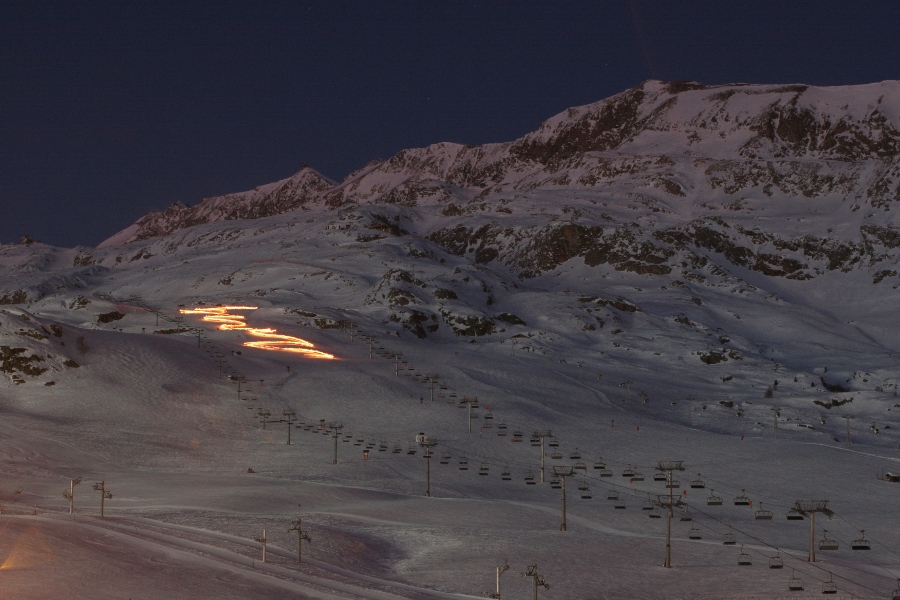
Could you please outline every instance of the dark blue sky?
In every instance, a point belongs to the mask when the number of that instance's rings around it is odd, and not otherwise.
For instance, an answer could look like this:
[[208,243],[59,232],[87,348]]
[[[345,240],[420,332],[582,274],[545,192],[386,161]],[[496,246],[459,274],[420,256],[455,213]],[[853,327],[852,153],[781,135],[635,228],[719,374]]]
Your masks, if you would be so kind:
[[900,2],[737,2],[565,2],[341,1],[305,2],[0,2],[0,242],[9,244],[26,233],[55,246],[95,245],[146,213],[179,201],[192,205],[204,197],[242,190],[292,175],[304,161],[336,180],[375,157],[386,158],[401,149],[442,141],[478,144],[516,139],[566,107],[597,101],[648,79],[831,85],[854,84],[900,78]]

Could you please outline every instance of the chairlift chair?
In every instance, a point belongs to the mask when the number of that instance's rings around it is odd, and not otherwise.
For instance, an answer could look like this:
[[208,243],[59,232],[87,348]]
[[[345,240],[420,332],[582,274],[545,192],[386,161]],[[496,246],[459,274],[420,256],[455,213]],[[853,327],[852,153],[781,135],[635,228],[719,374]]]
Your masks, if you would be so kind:
[[691,481],[690,486],[691,488],[696,489],[704,489],[705,487],[705,483],[702,479],[700,474],[698,472],[698,479],[694,480]]
[[579,460],[581,459],[581,455],[577,448],[570,454],[570,460]]
[[870,550],[870,542],[866,539],[864,534],[864,530],[861,530],[861,538],[851,541],[851,550]]
[[755,520],[773,520],[773,515],[772,511],[764,510],[762,507],[762,502],[760,502],[760,509],[756,511],[755,516]]
[[562,460],[563,458],[563,454],[557,450],[552,453],[551,454],[551,459],[556,460]]
[[742,546],[741,551],[738,557],[738,566],[748,566],[752,565],[752,560],[751,555],[745,552]]
[[635,474],[635,471],[630,466],[622,471],[622,477],[625,478],[633,478]]
[[619,499],[615,501],[614,505],[614,509],[620,510],[624,510],[628,507],[627,506],[624,500],[620,499]]
[[515,443],[521,443],[523,440],[523,433],[517,430],[513,432],[512,441]]
[[742,490],[742,494],[735,497],[733,503],[737,506],[749,506],[751,503],[750,499],[745,495],[744,490]]
[[702,535],[699,529],[695,527],[693,527],[689,530],[688,537],[689,539],[694,540],[700,540],[702,539]]
[[583,462],[576,462],[573,467],[576,470],[587,471],[587,465]]
[[384,452],[387,451],[388,447],[387,443],[385,442],[381,442],[378,449],[380,452]]
[[439,463],[445,465],[449,464],[451,458],[452,458],[449,452],[443,452],[439,460]]
[[483,417],[485,419],[483,420],[489,421],[493,420],[493,416],[491,412],[486,412]]
[[489,467],[487,463],[481,463],[479,470],[479,475],[481,476],[485,476],[489,475]]
[[635,472],[633,476],[631,478],[632,481],[644,481],[644,477],[642,473]]
[[654,510],[655,506],[650,496],[648,495],[647,499],[642,506],[642,510],[645,511],[650,511]]
[[692,513],[688,510],[690,509],[685,508],[680,514],[679,520],[683,522],[692,522]]
[[837,587],[833,580],[833,575],[829,572],[829,580],[823,583],[822,594],[837,594]]
[[606,468],[606,466],[604,462],[603,462],[602,459],[595,461],[593,465],[593,469],[597,470],[601,470]]
[[724,534],[723,539],[723,545],[736,545],[736,539],[735,534],[729,531],[728,533]]
[[783,569],[784,565],[783,559],[780,554],[770,557],[769,564],[769,569]]
[[548,443],[548,447],[554,448],[559,447],[559,443],[556,437],[554,436],[552,437],[551,437]]
[[541,438],[536,435],[532,435],[530,439],[530,445],[533,447],[540,447],[541,445]]
[[804,520],[803,514],[799,511],[795,509],[790,509],[786,515],[786,520]]
[[586,480],[582,480],[579,484],[578,489],[579,491],[583,491],[588,489],[588,485]]
[[468,463],[466,458],[461,458],[458,463],[458,469],[462,471],[468,470]]
[[505,468],[501,473],[501,480],[506,481],[511,481],[512,479],[511,474],[508,468]]
[[602,468],[600,472],[600,477],[613,477],[613,471],[607,468]]
[[789,587],[788,585],[790,591],[803,591],[804,589],[802,580],[798,576],[797,578],[793,569],[792,570],[792,576],[789,582]]
[[723,500],[720,496],[716,496],[713,489],[711,491],[711,495],[707,499],[707,506],[720,506],[723,504]]
[[613,489],[609,489],[607,493],[607,500],[612,500],[614,501],[619,499],[618,493],[617,491]]
[[524,480],[527,485],[536,485],[536,483],[534,475],[533,475],[529,470],[524,477]]
[[585,489],[581,489],[581,498],[584,499],[592,499],[592,495],[590,490],[585,484]]
[[562,484],[561,480],[557,477],[553,477],[550,482],[551,486],[551,488],[556,489],[561,489],[562,485]]
[[662,517],[662,513],[661,515],[660,511],[654,509],[654,510],[649,513],[648,517],[652,519],[661,519]]
[[658,471],[654,473],[653,477],[653,481],[660,481],[665,482],[668,478],[666,472],[662,471]]
[[399,443],[395,443],[395,444],[392,450],[392,453],[401,453],[402,451],[402,447]]
[[505,437],[507,434],[507,429],[508,429],[506,424],[501,422],[497,427],[497,436]]
[[839,549],[839,544],[837,540],[829,538],[827,530],[823,530],[823,538],[819,542],[819,550],[824,551],[833,551]]

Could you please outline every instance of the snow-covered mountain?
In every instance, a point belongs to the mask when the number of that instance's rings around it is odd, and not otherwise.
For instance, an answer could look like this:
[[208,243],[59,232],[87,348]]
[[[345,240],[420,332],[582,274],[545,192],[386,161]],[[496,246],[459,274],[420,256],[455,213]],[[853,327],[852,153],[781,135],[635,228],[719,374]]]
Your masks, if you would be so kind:
[[[829,498],[840,520],[831,526],[846,538],[864,527],[890,549],[900,538],[895,520],[884,519],[893,489],[871,475],[894,467],[900,432],[896,418],[900,225],[897,221],[900,82],[836,88],[648,82],[608,99],[560,113],[517,141],[475,147],[441,143],[371,163],[337,183],[306,167],[286,180],[146,216],[97,247],[57,248],[31,242],[0,247],[0,469],[41,511],[61,509],[57,481],[86,471],[126,490],[115,506],[121,521],[101,526],[235,565],[235,577],[275,585],[250,560],[246,540],[268,526],[276,556],[290,557],[296,538],[282,532],[286,513],[303,497],[304,520],[325,543],[309,549],[315,572],[273,571],[292,594],[316,585],[318,597],[467,597],[492,584],[494,560],[537,561],[558,581],[548,598],[595,597],[602,586],[612,597],[652,598],[663,588],[688,597],[732,597],[774,597],[787,582],[738,565],[721,551],[720,538],[729,525],[764,564],[775,547],[808,583],[825,574],[802,568],[806,528],[781,527],[782,514],[796,498]],[[779,511],[777,526],[729,505],[708,516],[705,490],[685,496],[711,545],[676,531],[676,546],[689,571],[656,570],[661,529],[642,512],[572,500],[572,532],[557,533],[558,492],[522,481],[538,469],[536,450],[513,435],[550,429],[560,439],[560,450],[544,457],[551,466],[583,454],[595,500],[617,491],[635,507],[660,490],[618,475],[635,466],[650,474],[659,459],[682,459],[729,500],[745,492]],[[180,307],[248,304],[247,323],[307,339],[340,360],[318,362],[243,345],[249,332],[216,329]],[[893,553],[875,548],[871,565],[851,555],[826,560],[845,591],[862,596],[893,583]],[[293,409],[304,425],[340,421],[352,435],[341,439],[341,464],[331,466],[332,440],[304,429],[289,447],[258,418],[264,409],[275,417]],[[434,504],[420,504],[422,462],[402,462],[407,445],[420,430],[436,438]],[[485,403],[471,435],[455,399],[469,396]],[[209,589],[207,597],[279,597],[267,592]],[[613,466],[616,484],[594,472],[594,463]],[[363,462],[355,445],[373,441],[373,460]],[[134,558],[136,572],[150,579],[154,571]],[[78,552],[93,546],[58,535]],[[602,585],[594,565],[611,565]],[[842,449],[849,426],[856,450]],[[182,574],[185,583],[218,578]],[[120,597],[139,593],[119,582]],[[237,378],[251,388],[235,395]]]

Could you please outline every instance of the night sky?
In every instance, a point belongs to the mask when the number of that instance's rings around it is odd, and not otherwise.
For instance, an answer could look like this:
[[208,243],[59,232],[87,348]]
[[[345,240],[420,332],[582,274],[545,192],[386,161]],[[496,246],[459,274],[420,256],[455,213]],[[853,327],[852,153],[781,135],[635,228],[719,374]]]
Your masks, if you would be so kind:
[[24,233],[58,246],[95,245],[145,214],[178,201],[193,205],[205,197],[244,190],[292,175],[304,162],[337,180],[374,158],[387,158],[399,150],[444,141],[478,144],[516,139],[564,108],[600,100],[648,79],[829,85],[857,84],[900,78],[900,2],[737,2],[524,2],[383,1],[375,2],[36,2],[0,2],[0,243],[17,242]]

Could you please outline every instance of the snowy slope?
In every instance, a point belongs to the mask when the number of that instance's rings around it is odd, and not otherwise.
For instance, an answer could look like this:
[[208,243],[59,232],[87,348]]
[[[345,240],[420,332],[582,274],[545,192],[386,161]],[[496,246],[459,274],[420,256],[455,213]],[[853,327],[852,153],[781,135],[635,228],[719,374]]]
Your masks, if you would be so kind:
[[[509,559],[502,597],[526,597],[531,583],[519,574],[534,562],[551,587],[540,598],[769,598],[786,596],[792,567],[817,597],[830,574],[845,597],[886,598],[896,584],[900,531],[892,512],[899,486],[877,478],[884,471],[900,472],[896,307],[898,239],[892,211],[898,98],[895,81],[850,88],[647,83],[610,99],[561,113],[518,141],[475,148],[445,143],[404,152],[333,183],[309,169],[276,184],[151,215],[94,249],[22,245],[0,247],[0,557],[3,591],[16,598],[75,597],[190,598],[463,598],[493,590],[496,567]],[[222,330],[181,308],[242,304],[247,326],[302,338],[338,360],[317,360],[243,345],[258,338],[250,330]],[[641,507],[666,489],[651,477],[659,460],[683,460],[687,470],[677,476],[694,521],[673,521],[673,570],[661,568],[666,523]],[[809,523],[784,519],[796,499],[828,499],[836,516],[815,521],[841,544],[813,565],[804,562]],[[540,449],[529,444],[532,432],[550,430],[560,446],[546,449],[547,481],[553,466],[585,464],[568,483],[568,532],[559,531],[560,491],[547,484],[526,485],[529,473],[539,479]],[[424,459],[412,439],[421,431],[436,439],[430,498],[424,497]],[[312,538],[297,569],[291,523],[299,513]],[[113,493],[103,520],[92,482],[103,480]],[[60,491],[80,475],[73,521]],[[873,545],[868,553],[848,549],[863,528]],[[255,540],[265,527],[270,544],[267,565]],[[468,432],[467,396],[480,402]],[[318,425],[343,424],[336,442]],[[767,568],[780,548],[786,569]],[[646,475],[643,482],[621,474],[629,466]],[[742,545],[754,565],[737,565]],[[756,520],[760,502],[775,518]],[[723,506],[707,506],[710,494],[723,497]],[[732,504],[745,493],[753,507]],[[721,544],[731,530],[738,545]],[[611,491],[628,507],[616,510]],[[687,539],[694,526],[704,539]]]

